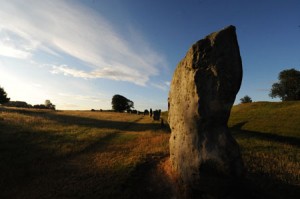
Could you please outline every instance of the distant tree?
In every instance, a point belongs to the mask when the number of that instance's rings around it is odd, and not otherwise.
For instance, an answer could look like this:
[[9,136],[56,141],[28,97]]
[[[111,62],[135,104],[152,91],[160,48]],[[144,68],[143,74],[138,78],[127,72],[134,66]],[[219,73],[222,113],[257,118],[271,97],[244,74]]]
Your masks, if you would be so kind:
[[55,110],[55,105],[50,102],[52,101],[48,100],[47,101],[46,99],[44,104],[46,108]]
[[48,107],[52,105],[51,101],[49,100],[45,100],[45,103],[44,103],[46,107]]
[[300,100],[300,71],[296,70],[294,68],[292,69],[284,70],[280,72],[278,78],[278,82],[273,84],[271,90],[269,94],[270,97],[274,98],[279,97],[283,101],[285,101]]
[[112,97],[112,109],[115,111],[120,112],[124,112],[126,110],[128,111],[132,109],[133,107],[134,109],[134,105],[133,101],[132,101],[121,95],[120,95],[117,94]]
[[241,103],[251,103],[252,101],[251,97],[250,97],[247,95],[244,96],[244,97],[240,99]]
[[5,91],[1,86],[0,89],[0,104],[4,104],[10,101],[10,98],[7,97],[7,93]]
[[130,113],[133,114],[137,114],[139,112],[136,110],[131,110]]
[[146,108],[144,111],[144,115],[149,115],[149,112]]
[[14,107],[26,108],[30,108],[31,106],[32,105],[25,103],[27,102],[21,101],[10,101],[6,103],[5,106]]
[[47,107],[43,104],[37,104],[33,106],[33,108],[42,109],[47,109]]

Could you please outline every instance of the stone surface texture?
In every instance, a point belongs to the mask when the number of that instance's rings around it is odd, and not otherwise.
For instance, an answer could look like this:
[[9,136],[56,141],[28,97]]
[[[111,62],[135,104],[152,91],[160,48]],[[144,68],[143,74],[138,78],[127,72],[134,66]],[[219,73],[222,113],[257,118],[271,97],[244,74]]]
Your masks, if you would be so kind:
[[170,158],[173,169],[178,175],[182,183],[189,184],[195,184],[201,177],[210,173],[233,176],[238,176],[242,175],[243,169],[243,164],[238,144],[230,134],[227,124],[232,106],[235,100],[236,95],[240,88],[242,77],[242,65],[237,38],[234,26],[230,26],[219,31],[211,34],[195,43],[189,50],[184,59],[180,61],[174,73],[170,89],[169,98],[169,123],[172,132],[170,138]]

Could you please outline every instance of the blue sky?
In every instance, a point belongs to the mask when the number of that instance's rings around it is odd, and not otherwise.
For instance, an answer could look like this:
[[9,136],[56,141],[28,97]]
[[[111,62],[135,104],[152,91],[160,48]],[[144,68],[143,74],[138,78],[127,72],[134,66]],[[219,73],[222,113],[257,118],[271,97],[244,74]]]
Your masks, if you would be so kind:
[[3,87],[13,101],[25,101],[31,104],[42,104],[47,98],[60,109],[111,109],[111,99],[114,94],[121,94],[133,101],[136,109],[142,110],[151,108],[166,110],[169,85],[174,71],[178,63],[184,56],[193,43],[211,33],[230,25],[236,25],[241,55],[243,63],[244,75],[241,89],[237,96],[236,104],[242,96],[248,95],[255,101],[272,101],[277,100],[269,98],[268,94],[272,84],[277,81],[278,73],[284,69],[293,68],[300,70],[300,2],[296,0],[255,0],[251,1],[241,0],[151,0],[50,0],[45,1],[33,0],[12,0],[1,2],[0,17],[0,86]]

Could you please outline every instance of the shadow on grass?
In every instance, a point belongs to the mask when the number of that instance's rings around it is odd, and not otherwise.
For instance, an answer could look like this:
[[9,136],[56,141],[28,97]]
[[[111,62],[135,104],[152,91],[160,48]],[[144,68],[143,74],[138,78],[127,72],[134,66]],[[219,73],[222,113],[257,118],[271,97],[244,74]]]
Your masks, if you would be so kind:
[[[43,110],[39,110],[39,111],[28,109],[22,109],[18,110],[14,109],[5,109],[1,111],[20,113],[25,115],[42,117],[46,119],[54,121],[62,124],[71,125],[77,125],[86,127],[97,128],[101,128],[112,129],[122,131],[130,131],[141,132],[149,130],[156,130],[161,129],[166,132],[170,132],[168,127],[162,128],[160,123],[159,122],[147,123],[137,123],[138,121],[142,119],[142,117],[148,117],[146,116],[140,116],[139,118],[132,122],[105,120],[90,118],[71,115],[62,115],[58,114],[57,115],[55,111]],[[126,117],[127,113],[124,113],[124,117]],[[132,125],[135,128],[131,128]]]
[[300,197],[300,189],[299,185],[289,184],[273,178],[271,177],[267,177],[268,174],[258,173],[250,173],[252,174],[247,174],[247,178],[243,186],[246,187],[247,190],[257,196],[252,198],[273,199],[295,199]]
[[[206,172],[200,177],[199,184],[196,184],[195,188],[191,190],[187,198],[192,199],[208,199],[206,198],[215,199],[291,199],[300,198],[300,187],[298,183],[288,183],[277,178],[271,173],[265,173],[257,171],[252,172],[246,172],[244,177],[239,179],[231,178],[228,176],[215,176]],[[278,142],[292,145],[294,148],[299,147],[299,139],[291,137],[281,136],[273,134],[243,130],[242,127],[248,122],[241,122],[230,128],[236,138],[240,138],[269,141],[272,143]],[[270,155],[272,155],[273,151],[269,151]],[[247,165],[245,165],[246,169]]]
[[[117,130],[122,126],[122,130],[135,129],[136,125],[140,128],[150,127],[150,126],[137,124],[133,122],[122,122],[114,133],[108,133],[103,136],[91,141],[80,150],[77,147],[78,140],[71,136],[64,134],[57,134],[44,131],[33,131],[30,127],[26,128],[23,124],[8,124],[0,120],[0,198],[28,198],[32,199],[39,198],[92,198],[138,198],[134,196],[145,196],[142,198],[153,198],[149,196],[160,196],[165,193],[165,190],[156,191],[155,189],[151,190],[153,183],[149,184],[148,180],[154,166],[154,162],[140,162],[132,168],[115,169],[111,168],[99,169],[94,165],[92,154],[99,153],[120,153],[123,148],[108,147],[123,133]],[[84,126],[94,126],[99,127],[98,124],[91,124],[88,122],[99,122],[99,120],[77,117],[58,117],[50,112],[38,113],[26,111],[24,114],[35,114],[61,122],[71,119],[70,124],[77,124],[77,122]],[[54,143],[56,147],[70,144],[75,149],[64,155],[56,154],[55,150],[44,145]],[[111,122],[110,125],[115,125],[120,123]],[[155,128],[151,123],[151,129]],[[148,196],[143,194],[145,193],[151,194]],[[136,190],[141,190],[136,194]],[[123,150],[122,153],[127,154]]]
[[59,141],[61,145],[75,142],[67,136],[57,135],[51,136],[44,132],[31,132],[25,129],[21,131],[14,131],[20,126],[12,126],[2,125],[0,132],[0,198],[12,198],[16,199],[21,198],[30,198],[34,199],[41,198],[100,198],[108,198],[112,196],[121,197],[120,189],[118,182],[118,176],[124,175],[122,170],[118,171],[102,170],[98,171],[86,169],[92,166],[90,161],[86,161],[72,164],[72,160],[76,160],[77,157],[82,156],[88,159],[89,153],[107,151],[106,147],[118,135],[117,133],[109,134],[98,139],[83,149],[62,156],[55,153],[50,149],[46,149],[37,144],[35,140],[48,140],[48,142],[54,142]]
[[[288,199],[300,198],[300,188],[298,184],[290,184],[286,182],[280,180],[274,177],[270,173],[254,172],[252,173],[247,173],[244,180],[239,186],[239,190],[246,193],[252,197],[249,198],[266,198],[281,199],[285,199],[290,198]],[[277,134],[258,132],[254,131],[244,130],[241,128],[248,122],[246,121],[237,124],[230,128],[231,131],[236,138],[253,139],[265,141],[269,141],[273,143],[287,144],[296,147],[300,147],[300,140],[299,138],[277,135]]]
[[232,132],[240,138],[254,138],[262,140],[264,140],[276,142],[284,144],[288,144],[293,146],[300,147],[300,139],[298,138],[288,136],[284,136],[270,133],[266,133],[258,132],[254,131],[244,130],[241,128],[248,122],[246,121],[237,124],[230,128]]

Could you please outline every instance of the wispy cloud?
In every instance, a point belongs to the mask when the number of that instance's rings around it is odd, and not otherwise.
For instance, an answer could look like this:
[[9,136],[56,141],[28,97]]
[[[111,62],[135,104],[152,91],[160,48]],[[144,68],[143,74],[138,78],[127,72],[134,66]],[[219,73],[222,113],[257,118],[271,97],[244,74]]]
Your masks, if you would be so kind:
[[269,92],[271,90],[269,89],[263,88],[260,88],[256,89],[257,91],[262,92]]
[[16,58],[21,59],[25,59],[30,58],[32,54],[30,52],[32,48],[30,44],[25,40],[12,32],[5,30],[0,29],[0,55],[8,57]]
[[52,68],[51,72],[54,74],[63,74],[67,76],[72,76],[74,77],[87,79],[104,78],[111,79],[119,81],[126,81],[133,82],[138,85],[144,86],[149,79],[148,75],[140,73],[140,71],[134,70],[130,68],[126,69],[123,67],[116,68],[112,67],[108,67],[98,68],[90,71],[86,71],[80,70],[70,67],[66,65],[58,65],[60,66],[53,65]]
[[[148,43],[144,40],[142,36],[138,36],[137,31],[131,30],[129,34],[137,34],[125,39],[108,20],[91,9],[80,4],[69,1],[64,1],[54,0],[50,1],[18,0],[11,0],[1,2],[0,19],[0,50],[0,55],[23,59],[29,59],[40,51],[42,51],[51,55],[58,56],[62,53],[68,54],[86,64],[80,66],[81,70],[76,69],[79,67],[70,67],[65,65],[61,65],[53,68],[53,72],[85,78],[106,78],[116,80],[132,82],[139,85],[145,85],[151,76],[158,75],[161,67],[167,65],[164,57],[154,51]],[[134,41],[133,36],[139,39]]]
[[82,100],[89,101],[100,102],[104,100],[109,100],[109,99],[102,96],[97,95],[97,96],[81,95],[76,94],[64,93],[60,93],[57,95],[61,96],[66,97],[77,100]]
[[167,91],[168,90],[170,86],[170,82],[168,81],[164,81],[166,82],[155,83],[151,83],[151,85],[155,87],[164,91]]
[[165,81],[164,83],[168,86],[170,86],[170,81]]

